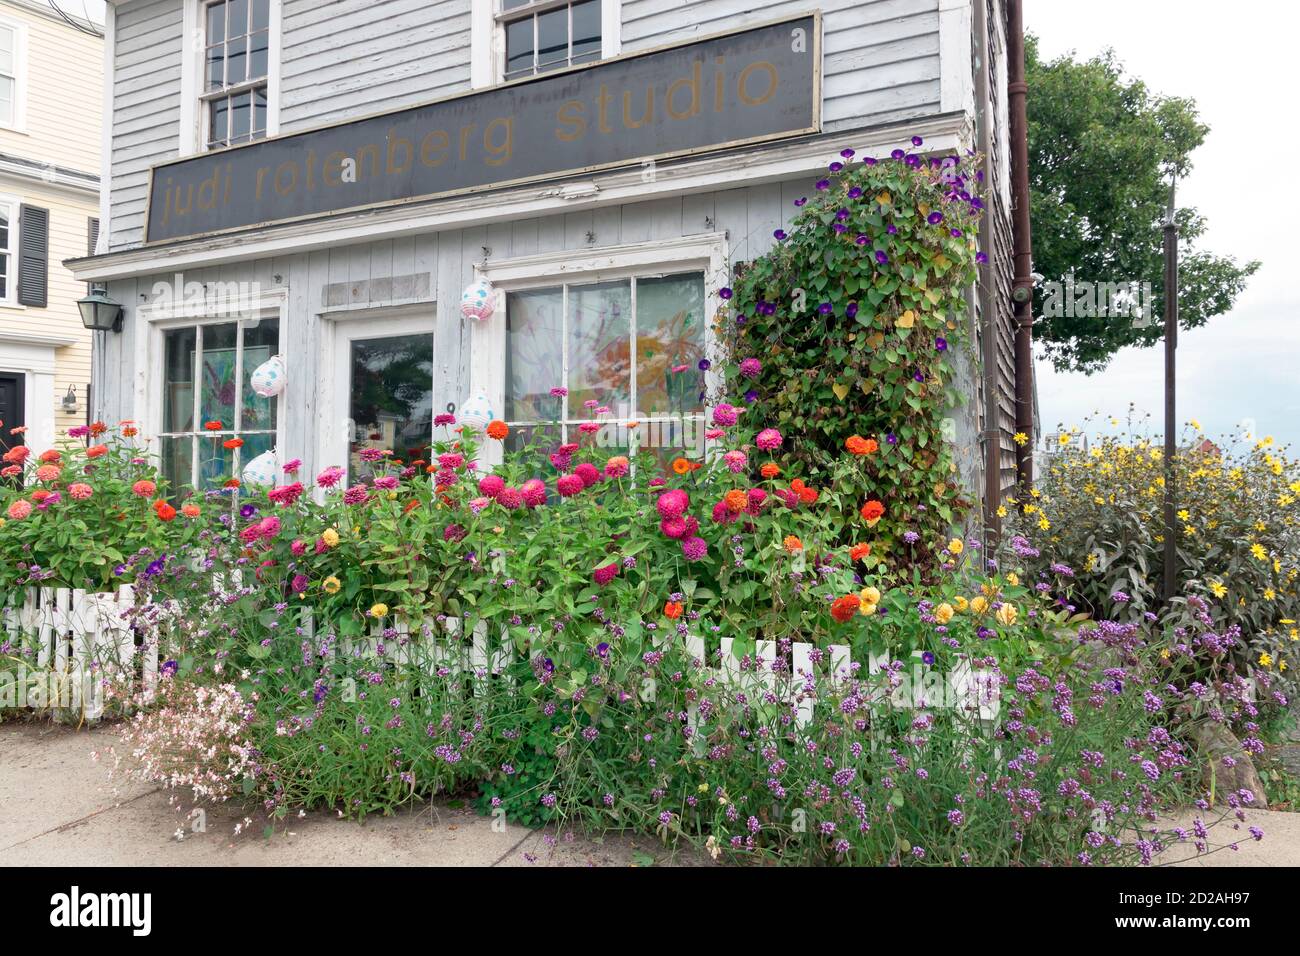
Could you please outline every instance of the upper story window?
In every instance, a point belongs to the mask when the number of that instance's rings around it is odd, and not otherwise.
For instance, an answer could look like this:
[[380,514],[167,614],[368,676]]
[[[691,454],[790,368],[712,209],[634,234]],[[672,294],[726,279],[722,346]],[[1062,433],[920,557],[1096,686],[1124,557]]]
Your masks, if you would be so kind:
[[16,271],[15,267],[17,242],[17,203],[0,197],[0,305],[13,305]]
[[15,129],[22,127],[22,112],[24,41],[24,32],[21,26],[7,22],[0,22],[0,127]]
[[204,50],[202,97],[205,112],[203,126],[206,148],[211,149],[260,139],[267,135],[269,49],[270,45],[270,0],[216,0],[203,6]]
[[597,60],[602,56],[602,33],[601,0],[501,0],[501,9],[496,18],[504,33],[505,47],[505,64],[504,79],[509,80]]

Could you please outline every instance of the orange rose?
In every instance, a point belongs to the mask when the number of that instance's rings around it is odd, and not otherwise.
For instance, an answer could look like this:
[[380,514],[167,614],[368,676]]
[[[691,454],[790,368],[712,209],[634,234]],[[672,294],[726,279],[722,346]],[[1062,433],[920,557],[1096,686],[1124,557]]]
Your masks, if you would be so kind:
[[664,615],[670,619],[676,619],[682,616],[683,610],[683,605],[679,602],[668,601],[664,607]]
[[494,420],[489,422],[486,428],[486,433],[488,437],[497,440],[503,440],[509,435],[509,429],[505,422],[500,420]]
[[836,599],[831,606],[831,614],[836,621],[844,623],[852,619],[859,609],[860,601],[858,595],[851,593]]

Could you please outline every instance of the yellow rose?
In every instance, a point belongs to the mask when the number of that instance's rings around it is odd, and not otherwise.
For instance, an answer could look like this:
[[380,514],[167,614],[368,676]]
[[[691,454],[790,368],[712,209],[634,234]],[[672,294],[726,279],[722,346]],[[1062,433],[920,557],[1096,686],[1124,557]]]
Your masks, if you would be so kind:
[[988,607],[988,600],[982,596],[977,596],[970,600],[970,608],[973,613],[978,615],[984,613]]
[[1018,614],[1017,610],[1013,605],[1004,603],[1000,606],[995,614],[996,620],[1004,626],[1009,627],[1015,624]]
[[935,619],[941,624],[946,624],[951,620],[955,613],[953,607],[947,603],[942,603],[935,608],[934,615]]
[[376,602],[369,610],[369,615],[376,618],[384,617],[388,614],[389,610],[388,606],[381,602]]
[[868,586],[860,592],[859,597],[862,602],[873,605],[878,603],[881,597],[881,592],[873,586]]
[[340,537],[337,531],[333,528],[327,528],[321,535],[322,539],[327,546],[332,548],[337,546],[340,541]]

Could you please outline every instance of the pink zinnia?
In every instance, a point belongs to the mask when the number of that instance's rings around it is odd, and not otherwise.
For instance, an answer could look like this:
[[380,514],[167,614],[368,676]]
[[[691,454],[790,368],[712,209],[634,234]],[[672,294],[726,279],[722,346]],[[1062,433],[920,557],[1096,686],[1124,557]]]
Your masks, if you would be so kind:
[[567,497],[571,497],[577,494],[583,490],[585,486],[581,478],[574,474],[567,474],[562,476],[558,479],[556,484],[557,490],[561,496]]
[[268,494],[268,498],[279,505],[286,506],[292,505],[303,493],[303,486],[299,481],[272,489]]
[[568,395],[568,389],[562,386],[557,386],[550,389],[550,396],[558,398],[562,398]]
[[520,489],[524,502],[530,509],[546,504],[547,494],[545,483],[539,479],[534,478],[524,482]]
[[461,467],[464,463],[464,456],[458,453],[445,453],[438,456],[438,463],[442,468],[451,469],[456,469]]
[[730,404],[726,403],[721,403],[714,408],[712,418],[714,424],[724,427],[734,425],[738,420],[738,413],[736,408]]
[[454,523],[446,526],[443,533],[444,540],[449,542],[454,541],[459,541],[465,537],[466,531],[460,526]]
[[343,497],[344,503],[349,505],[360,504],[368,500],[369,495],[365,485],[355,485],[345,491]]
[[706,440],[715,441],[721,439],[726,435],[725,429],[717,428],[706,429],[705,436]]
[[478,483],[478,489],[480,493],[494,499],[505,487],[504,481],[500,476],[493,474],[489,474],[480,479]]
[[619,565],[616,561],[595,569],[593,573],[593,578],[596,584],[602,586],[606,585],[618,575],[619,571]]
[[358,454],[359,458],[365,462],[377,462],[391,453],[389,451],[372,448],[364,448]]
[[734,473],[740,473],[744,471],[747,464],[747,456],[744,451],[738,450],[733,450],[724,454],[723,458],[724,462],[730,471]]
[[31,514],[32,506],[30,502],[24,499],[19,499],[10,504],[7,511],[8,517],[15,520],[21,520],[26,518]]
[[580,464],[574,469],[574,473],[582,480],[584,487],[589,487],[600,480],[600,474],[593,464],[585,462]]
[[696,537],[690,537],[683,541],[681,546],[684,557],[689,561],[695,561],[700,560],[707,556],[708,550],[708,545],[702,538]]
[[502,489],[496,496],[496,501],[504,508],[508,510],[516,510],[524,506],[524,499],[520,491],[516,488],[507,486]]
[[132,493],[138,497],[144,498],[151,496],[156,489],[155,483],[147,479],[143,479],[135,482],[132,487]]
[[739,366],[740,374],[748,378],[756,378],[761,374],[762,364],[760,360],[753,357],[742,360]]
[[760,512],[767,499],[767,494],[764,490],[757,488],[753,488],[748,490],[748,494],[749,503],[747,509],[748,513],[756,515]]
[[376,478],[374,482],[375,487],[384,490],[392,490],[398,487],[398,479],[394,476],[389,475]]
[[277,536],[281,529],[281,523],[278,517],[273,515],[263,518],[257,525],[259,536],[265,538],[273,538]]
[[318,486],[325,488],[329,488],[335,486],[341,480],[345,473],[341,467],[335,466],[329,466],[319,473],[316,479]]
[[615,456],[608,459],[604,471],[605,475],[611,479],[625,477],[629,472],[629,463],[627,458],[622,456]]
[[685,491],[678,489],[673,489],[660,494],[656,502],[656,509],[662,518],[671,518],[680,517],[690,505],[689,498]]
[[306,544],[300,539],[295,539],[291,544],[291,552],[296,556],[302,556],[306,550]]
[[779,449],[783,443],[783,438],[778,430],[772,428],[768,428],[759,432],[755,440],[758,447],[764,450],[772,450]]
[[737,520],[738,514],[733,512],[726,506],[725,502],[717,502],[714,506],[712,512],[712,520],[716,523],[723,524],[727,524]]
[[685,536],[687,532],[687,523],[680,517],[663,518],[660,523],[660,530],[666,537],[674,539],[679,539]]
[[69,496],[73,499],[79,501],[89,499],[93,493],[93,489],[89,484],[78,482],[69,485],[68,490]]
[[601,426],[600,423],[589,421],[579,424],[579,433],[589,434],[600,430]]
[[287,474],[296,474],[300,469],[302,464],[301,460],[295,458],[284,464],[283,471]]
[[457,483],[458,477],[455,471],[444,469],[439,469],[435,475],[435,483],[438,488],[443,488]]

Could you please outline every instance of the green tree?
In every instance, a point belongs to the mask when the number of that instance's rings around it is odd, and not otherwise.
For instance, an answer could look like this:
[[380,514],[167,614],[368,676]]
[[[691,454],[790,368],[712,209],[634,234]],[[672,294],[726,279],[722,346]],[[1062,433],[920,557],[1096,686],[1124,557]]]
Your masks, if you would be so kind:
[[[1190,155],[1204,140],[1210,128],[1199,120],[1193,99],[1155,96],[1140,79],[1126,77],[1112,49],[1081,63],[1069,55],[1046,61],[1040,59],[1037,38],[1028,37],[1026,47],[1028,141],[1034,269],[1048,281],[1063,282],[1072,270],[1076,279],[1097,283],[1151,282],[1154,320],[1147,324],[1125,317],[1042,316],[1046,293],[1040,282],[1035,301],[1035,336],[1057,369],[1093,372],[1103,369],[1115,352],[1126,345],[1149,346],[1162,340],[1163,289],[1162,228],[1168,202],[1171,171],[1183,178],[1191,168]],[[1196,248],[1207,227],[1206,219],[1185,205],[1178,210],[1180,253],[1180,327],[1192,329],[1229,310],[1260,262],[1244,263]]]

